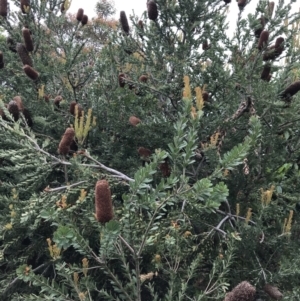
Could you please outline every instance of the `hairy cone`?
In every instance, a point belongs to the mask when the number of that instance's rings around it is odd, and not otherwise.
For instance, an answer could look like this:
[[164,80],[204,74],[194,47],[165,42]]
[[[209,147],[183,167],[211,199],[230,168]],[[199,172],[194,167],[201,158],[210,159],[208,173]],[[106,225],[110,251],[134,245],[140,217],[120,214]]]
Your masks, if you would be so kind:
[[224,300],[225,301],[254,301],[254,299],[256,291],[255,287],[250,284],[249,282],[245,281],[243,281],[234,288],[231,292],[227,294]]
[[23,28],[22,31],[24,41],[26,49],[30,52],[34,50],[33,42],[32,39],[30,31],[28,28]]
[[77,21],[81,22],[84,14],[84,10],[81,8],[79,8],[77,12],[77,13],[76,17]]
[[30,9],[30,0],[21,0],[20,4],[22,12],[23,13],[25,14],[26,13],[28,12],[26,11],[28,8],[29,7]]
[[137,126],[141,121],[140,119],[134,116],[131,116],[129,119],[129,123],[133,126]]
[[96,182],[95,191],[95,202],[96,218],[98,222],[105,223],[110,221],[113,217],[113,211],[111,195],[109,184],[106,180],[100,180]]
[[16,50],[23,64],[24,65],[28,65],[32,67],[33,65],[33,63],[31,57],[30,57],[26,47],[22,44],[21,43],[17,43],[16,48]]
[[7,16],[7,0],[0,0],[0,16],[5,17]]
[[265,30],[266,31],[262,31],[260,35],[260,37],[258,43],[258,49],[261,50],[262,50],[263,46],[264,48],[265,46],[268,42],[269,34],[269,32]]
[[283,298],[283,294],[278,290],[278,288],[269,284],[267,284],[264,286],[264,290],[272,299],[279,300]]
[[62,155],[66,155],[69,153],[70,149],[70,147],[75,137],[75,132],[73,128],[67,128],[59,144],[58,151],[58,153]]
[[148,1],[147,6],[148,15],[149,19],[154,21],[156,20],[158,16],[158,12],[157,5],[153,0],[149,0],[151,1]]
[[23,69],[25,73],[28,77],[34,81],[38,79],[39,75],[39,73],[34,69],[30,66],[29,65],[25,65],[24,67],[23,65]]
[[3,54],[0,50],[0,69],[4,68]]
[[129,26],[127,18],[125,11],[121,11],[120,14],[120,22],[123,30],[128,36],[129,32]]
[[83,15],[81,20],[82,26],[86,25],[88,22],[88,16],[87,15]]

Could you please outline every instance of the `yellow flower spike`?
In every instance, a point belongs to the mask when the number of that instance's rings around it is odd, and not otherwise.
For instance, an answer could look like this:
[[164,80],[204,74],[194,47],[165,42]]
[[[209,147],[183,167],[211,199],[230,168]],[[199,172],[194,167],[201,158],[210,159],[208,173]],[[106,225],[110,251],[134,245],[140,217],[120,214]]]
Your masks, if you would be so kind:
[[238,202],[236,205],[236,215],[239,216],[240,212],[240,205]]
[[196,95],[196,106],[198,110],[202,110],[204,106],[204,101],[202,95],[202,89],[200,87],[196,87],[195,89]]
[[192,98],[190,84],[189,76],[184,76],[184,86],[183,97],[189,99],[191,99]]
[[85,189],[81,189],[80,194],[79,201],[82,202],[85,198],[87,194],[87,191]]
[[84,276],[87,277],[88,268],[89,264],[89,262],[87,258],[83,258],[82,260],[83,272]]
[[74,272],[73,275],[73,279],[76,287],[78,287],[79,277],[78,273],[76,272]]
[[41,85],[41,86],[38,90],[38,98],[41,99],[44,97],[44,89],[45,85]]
[[91,127],[92,115],[92,109],[89,109],[88,112],[86,121],[85,126],[83,132],[83,136],[84,140],[86,138]]
[[11,210],[14,208],[13,204],[10,204],[9,207],[10,211]]
[[10,216],[11,214],[11,218],[15,218],[16,216],[16,212],[13,210],[12,209]]
[[191,116],[194,120],[197,116],[197,114],[196,109],[193,105],[191,108]]
[[294,214],[293,210],[290,210],[289,216],[286,223],[285,229],[285,233],[290,233],[291,231],[291,227],[293,216],[293,212]]
[[192,235],[193,234],[189,231],[185,231],[183,235],[184,238],[186,238]]
[[3,227],[7,230],[11,230],[13,227],[12,223],[9,223],[7,224]]
[[161,262],[161,256],[158,254],[157,253],[154,257],[154,262],[159,263]]
[[78,295],[80,300],[81,301],[87,300],[86,299],[86,293],[81,292],[80,291]]
[[246,216],[245,223],[248,224],[251,218],[252,214],[252,208],[248,208],[248,210]]

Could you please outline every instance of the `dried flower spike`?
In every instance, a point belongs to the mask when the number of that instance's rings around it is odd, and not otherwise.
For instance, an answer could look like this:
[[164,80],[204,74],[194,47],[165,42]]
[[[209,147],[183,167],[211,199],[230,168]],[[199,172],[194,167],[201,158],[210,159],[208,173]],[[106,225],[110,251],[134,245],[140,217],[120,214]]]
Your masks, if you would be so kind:
[[25,65],[23,68],[24,71],[27,76],[34,81],[38,79],[39,75],[39,73],[34,69],[30,66],[29,65]]
[[139,81],[145,83],[147,82],[148,78],[148,76],[146,75],[142,75],[139,77]]
[[21,9],[23,14],[25,14],[29,12],[30,10],[30,0],[21,0],[20,3]]
[[272,1],[268,3],[268,9],[269,17],[271,18],[273,14],[275,3]]
[[158,15],[158,11],[157,4],[156,5],[155,1],[151,0],[147,2],[147,7],[148,15],[149,19],[155,21],[157,19]]
[[300,92],[300,80],[296,81],[289,86],[281,93],[280,97],[285,101],[290,101],[292,96],[296,94],[299,90]]
[[264,67],[264,68],[261,74],[261,79],[267,81],[268,81],[269,75],[270,75],[271,67],[269,64],[266,64]]
[[110,221],[113,217],[113,210],[111,194],[109,183],[105,180],[100,180],[96,182],[95,191],[95,202],[96,218],[98,222],[105,223]]
[[231,292],[227,294],[224,301],[254,301],[254,299],[256,291],[255,287],[250,284],[249,282],[245,281],[243,281],[234,288]]
[[29,29],[27,28],[23,28],[22,31],[24,41],[26,49],[30,52],[34,50],[34,48],[31,34]]
[[141,121],[140,119],[134,116],[131,116],[129,119],[129,123],[133,126],[137,126]]
[[81,117],[82,115],[83,110],[80,104],[79,105],[76,101],[72,101],[70,104],[69,112],[74,116],[75,116],[76,110],[76,105],[78,109],[78,116]]
[[0,16],[5,17],[7,16],[7,0],[0,0]]
[[120,14],[120,20],[121,26],[124,32],[128,35],[129,33],[129,26],[127,18],[125,11],[121,11]]
[[13,117],[16,122],[19,118],[19,109],[17,103],[13,100],[11,100],[8,105],[8,110]]
[[148,149],[143,147],[139,147],[138,149],[138,153],[141,157],[145,157],[146,158],[150,157],[152,153],[151,150]]
[[70,147],[75,137],[75,132],[73,128],[67,128],[59,144],[58,151],[58,153],[62,155],[66,155],[69,153],[70,149]]
[[126,75],[124,73],[120,73],[122,74],[119,74],[118,78],[119,84],[120,87],[124,88],[126,83],[125,81]]
[[231,0],[224,0],[225,4],[227,4],[231,3]]
[[280,292],[278,288],[269,284],[267,284],[264,286],[264,290],[272,299],[279,300],[283,298],[283,294]]
[[84,10],[81,8],[79,8],[77,12],[76,17],[77,21],[81,22],[84,14]]
[[256,21],[260,23],[260,25],[258,25],[255,29],[254,34],[256,38],[259,38],[261,34],[264,29],[265,25],[267,22],[266,18],[263,15],[261,18]]
[[160,170],[164,178],[165,177],[169,177],[171,173],[171,170],[167,161],[166,159],[165,162],[160,164],[159,167]]
[[33,65],[33,63],[31,57],[30,57],[28,52],[25,46],[26,45],[20,44],[22,43],[17,43],[16,48],[18,54],[23,64],[24,65],[28,65],[32,67]]
[[241,10],[242,9],[246,6],[247,2],[247,0],[239,0],[238,2],[238,6]]
[[257,46],[259,50],[261,50],[267,45],[269,36],[269,32],[265,30],[261,32],[260,37],[258,42],[258,46]]
[[55,106],[59,108],[60,107],[60,103],[63,99],[62,96],[59,95],[55,97],[54,102]]
[[3,54],[0,50],[0,69],[4,68]]
[[144,29],[144,25],[142,20],[139,20],[138,23],[139,28],[142,30]]
[[13,101],[15,101],[18,107],[19,111],[23,112],[24,111],[24,107],[22,99],[20,96],[15,96],[13,99]]
[[86,25],[88,22],[88,16],[87,15],[83,15],[82,18],[81,22],[82,26]]
[[202,48],[204,51],[209,49],[210,47],[210,45],[209,45],[207,40],[205,40],[202,44]]

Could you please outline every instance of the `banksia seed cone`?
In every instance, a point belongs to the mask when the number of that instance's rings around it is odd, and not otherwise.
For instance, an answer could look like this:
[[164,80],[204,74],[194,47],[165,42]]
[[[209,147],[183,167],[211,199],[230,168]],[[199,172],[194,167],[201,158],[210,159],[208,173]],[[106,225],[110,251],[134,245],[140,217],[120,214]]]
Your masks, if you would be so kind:
[[261,32],[260,37],[258,42],[258,46],[257,46],[259,50],[262,50],[263,46],[264,48],[266,44],[267,46],[269,36],[269,32],[265,30]]
[[18,107],[19,111],[23,112],[24,108],[24,106],[22,100],[20,96],[15,96],[13,99],[13,101],[15,101]]
[[133,126],[137,126],[141,121],[140,119],[134,116],[131,116],[129,119],[129,123]]
[[25,65],[24,67],[23,65],[23,69],[25,73],[30,79],[34,81],[38,79],[39,75],[39,73],[34,69],[30,66],[29,65]]
[[72,115],[75,116],[76,112],[76,105],[78,109],[78,116],[81,117],[82,115],[83,110],[80,104],[79,105],[76,101],[72,101],[70,104],[70,106],[69,110]]
[[120,73],[122,74],[119,74],[118,78],[119,84],[119,86],[123,88],[125,87],[125,81],[126,75],[124,73]]
[[60,7],[61,13],[64,13],[65,9],[64,4],[63,2]]
[[148,149],[143,147],[139,147],[138,150],[138,154],[142,157],[146,157],[146,158],[151,156],[152,152]]
[[265,17],[262,16],[259,20],[256,20],[261,24],[255,29],[254,34],[256,38],[259,38],[265,26],[266,22],[266,21]]
[[21,6],[22,13],[25,13],[23,14],[27,13],[30,8],[30,0],[21,0],[20,4]]
[[82,26],[86,25],[88,22],[88,16],[87,15],[83,15],[82,18],[81,22]]
[[34,48],[32,39],[30,31],[28,28],[23,28],[22,31],[24,41],[26,49],[30,52],[33,51]]
[[84,10],[81,8],[79,8],[77,12],[76,17],[77,21],[81,22],[84,14]]
[[67,128],[59,144],[58,151],[58,153],[62,155],[66,155],[69,153],[71,144],[75,137],[75,132],[73,128]]
[[284,48],[284,38],[282,37],[278,37],[275,42],[275,55],[278,56],[283,52]]
[[272,1],[268,3],[268,8],[269,16],[272,17],[274,9],[275,3]]
[[171,170],[169,166],[167,161],[165,159],[165,162],[160,164],[159,167],[160,170],[164,178],[165,177],[169,177],[171,173]]
[[32,67],[33,65],[33,63],[31,57],[30,57],[28,52],[26,48],[23,44],[19,43],[17,43],[16,49],[19,56],[23,64],[24,65],[28,65]]
[[151,0],[149,1],[148,1],[147,5],[148,17],[149,19],[154,21],[156,20],[158,16],[158,12],[157,5],[155,2],[156,1]]
[[247,2],[247,0],[239,0],[238,2],[238,6],[241,10],[242,9],[246,6]]
[[100,180],[96,182],[95,191],[95,202],[96,218],[98,222],[105,223],[110,221],[113,217],[113,210],[111,194],[109,183],[105,180]]
[[55,97],[54,102],[55,106],[59,108],[60,107],[60,103],[62,100],[63,99],[62,96],[59,95]]
[[203,91],[202,94],[203,101],[208,101],[209,97],[209,95],[207,91]]
[[297,93],[300,89],[300,80],[298,81],[296,81],[286,88],[281,94],[281,96],[282,100],[286,101],[290,101],[290,97]]
[[0,16],[5,17],[7,16],[7,0],[0,0]]
[[0,69],[2,69],[4,67],[3,54],[0,50]]
[[209,45],[207,40],[205,40],[202,44],[202,49],[204,50],[208,50],[210,47],[210,45]]
[[146,75],[142,75],[139,77],[139,81],[145,83],[147,82],[148,78],[148,76]]
[[127,18],[125,11],[121,11],[120,14],[120,22],[123,30],[128,36],[129,32],[129,26]]
[[272,298],[276,300],[279,300],[283,298],[283,294],[278,290],[278,288],[269,284],[266,284],[264,287],[264,291]]
[[19,118],[19,109],[17,103],[13,100],[11,100],[8,105],[8,110],[13,117],[16,122]]
[[142,20],[139,20],[138,23],[139,28],[142,30],[144,29],[144,25]]
[[266,51],[263,56],[263,61],[274,60],[276,57],[275,50],[275,46],[273,45],[269,47]]
[[254,299],[256,291],[255,287],[250,284],[249,282],[245,281],[243,281],[234,288],[231,292],[227,294],[225,300],[223,301],[254,301]]
[[268,80],[270,73],[271,69],[270,65],[266,64],[268,65],[265,65],[263,70],[261,74],[261,79],[267,81],[268,81]]
[[16,44],[11,37],[7,37],[6,42],[9,49],[11,51],[16,53],[17,52],[16,49]]

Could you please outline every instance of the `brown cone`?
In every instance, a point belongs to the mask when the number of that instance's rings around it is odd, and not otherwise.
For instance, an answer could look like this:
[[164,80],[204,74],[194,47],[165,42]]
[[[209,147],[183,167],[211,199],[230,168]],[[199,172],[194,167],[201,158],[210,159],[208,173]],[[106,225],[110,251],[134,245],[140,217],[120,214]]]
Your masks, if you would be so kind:
[[274,9],[275,3],[272,1],[268,3],[268,9],[269,17],[272,17]]
[[0,50],[0,69],[2,69],[4,67],[3,54]]
[[0,16],[5,17],[7,16],[7,0],[0,0]]
[[75,137],[75,132],[73,128],[67,128],[59,144],[58,151],[58,153],[62,155],[66,155],[69,153],[71,144]]
[[111,194],[109,183],[105,180],[100,180],[96,182],[95,191],[95,204],[96,218],[98,222],[105,223],[110,221],[113,217],[113,210]]
[[149,19],[154,21],[156,20],[158,16],[158,12],[157,5],[155,2],[156,1],[151,0],[149,1],[148,1],[147,5],[148,17]]
[[259,38],[265,26],[266,22],[265,16],[264,18],[263,16],[258,20],[257,21],[261,24],[255,29],[254,33],[256,38]]
[[88,16],[87,15],[83,15],[82,18],[81,22],[83,27],[85,25],[88,23]]
[[119,74],[118,78],[119,84],[120,87],[124,88],[126,83],[125,82],[126,75],[124,73],[120,73],[122,74]]
[[231,3],[231,0],[225,0],[223,1],[227,4]]
[[121,26],[123,30],[127,35],[129,34],[129,30],[130,30],[127,18],[125,11],[121,11],[120,14],[120,20]]
[[75,111],[77,105],[78,108],[78,116],[81,117],[83,109],[82,109],[81,105],[76,102],[77,101],[73,101],[70,103],[70,107],[69,110],[72,115],[75,116],[76,110]]
[[16,48],[18,54],[23,64],[24,65],[28,65],[32,67],[33,67],[33,63],[31,57],[30,57],[28,52],[25,46],[26,45],[20,44],[22,43],[17,43]]
[[84,10],[81,8],[79,8],[77,12],[76,17],[77,21],[81,22],[84,14]]
[[241,10],[242,9],[246,6],[247,2],[247,0],[239,0],[238,2],[238,6]]
[[271,67],[269,64],[266,64],[264,67],[264,68],[261,74],[261,79],[267,81],[268,81],[269,75],[270,75]]
[[19,109],[17,103],[13,100],[11,100],[8,105],[8,110],[13,117],[16,122],[19,118]]
[[134,116],[131,116],[129,119],[129,123],[133,126],[137,126],[141,121],[140,119]]
[[142,75],[139,77],[139,81],[145,83],[147,82],[148,78],[148,76],[146,75]]
[[291,96],[295,95],[300,89],[300,80],[298,81],[296,81],[286,88],[281,94],[281,96],[282,100],[286,101],[290,101]]
[[25,14],[26,13],[25,9],[28,7],[30,7],[30,0],[21,0],[20,3],[21,8],[22,12],[23,13]]
[[258,46],[257,46],[259,50],[261,50],[267,45],[269,36],[269,32],[265,30],[261,32],[260,37],[258,42]]
[[17,52],[16,49],[16,44],[12,38],[11,37],[7,37],[6,42],[9,50],[16,53]]
[[39,75],[39,73],[34,69],[30,66],[28,65],[24,65],[23,68],[24,71],[27,76],[34,81],[38,79]]
[[166,159],[165,162],[160,164],[159,167],[160,170],[164,178],[165,177],[169,177],[171,173],[171,170],[167,161]]
[[255,287],[250,284],[250,283],[246,281],[242,281],[244,282],[239,283],[231,292],[227,294],[225,300],[228,301],[254,301],[254,299],[256,291]]
[[151,150],[148,149],[143,147],[139,147],[138,150],[138,154],[142,157],[146,157],[146,158],[151,156],[152,153]]
[[60,107],[60,103],[63,99],[62,96],[59,95],[55,97],[54,102],[55,106],[59,108]]
[[209,97],[209,95],[207,91],[203,91],[202,93],[202,97],[204,101],[208,101]]
[[139,20],[138,23],[138,25],[142,31],[144,29],[144,25],[142,20]]
[[22,31],[24,41],[26,49],[30,52],[34,50],[33,42],[32,39],[30,31],[28,28],[23,28]]
[[204,50],[208,50],[210,47],[210,45],[209,45],[207,40],[205,40],[202,44],[202,49]]
[[283,294],[278,290],[278,288],[269,284],[267,284],[264,286],[264,290],[272,299],[279,300],[283,298]]
[[13,101],[15,101],[18,107],[19,111],[23,112],[24,108],[23,102],[20,96],[15,96],[13,99]]

